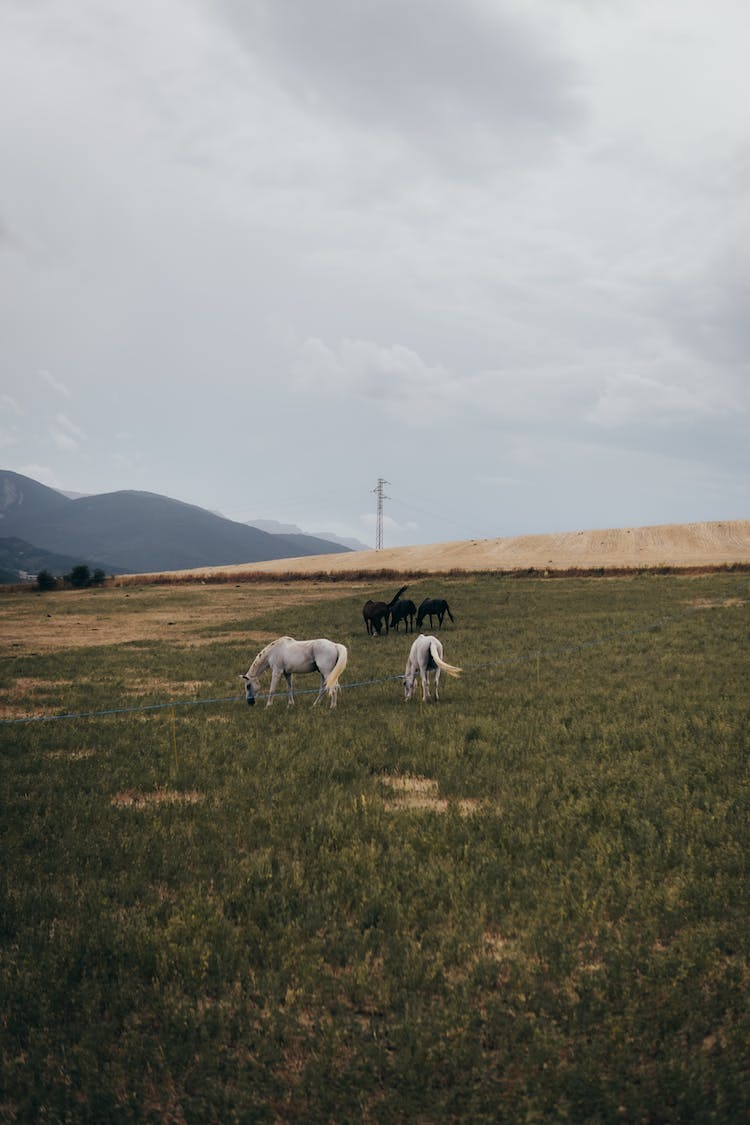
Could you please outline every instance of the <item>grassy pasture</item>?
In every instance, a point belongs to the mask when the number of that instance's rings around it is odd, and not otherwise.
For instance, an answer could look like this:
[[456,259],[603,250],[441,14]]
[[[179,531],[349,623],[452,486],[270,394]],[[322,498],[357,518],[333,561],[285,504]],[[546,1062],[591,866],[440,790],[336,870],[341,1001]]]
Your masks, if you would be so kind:
[[[750,581],[745,574],[701,578],[518,579],[478,576],[414,582],[409,596],[446,595],[457,620],[440,630],[448,660],[466,668],[460,680],[443,679],[441,703],[404,705],[400,682],[410,641],[403,635],[366,637],[361,603],[396,591],[360,584],[119,589],[1,597],[0,716],[105,714],[0,726],[2,873],[0,1122],[532,1121],[735,1122],[750,1117],[750,769]],[[238,677],[268,638],[281,634],[333,637],[350,647],[337,711],[302,693],[291,711],[280,696],[271,708],[244,706]],[[301,677],[295,686],[310,693],[318,677]]]

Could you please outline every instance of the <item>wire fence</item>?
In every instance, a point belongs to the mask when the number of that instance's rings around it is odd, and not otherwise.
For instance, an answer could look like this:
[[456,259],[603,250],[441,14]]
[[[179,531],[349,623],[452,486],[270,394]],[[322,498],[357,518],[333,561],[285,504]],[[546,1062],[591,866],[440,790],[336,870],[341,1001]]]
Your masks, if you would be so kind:
[[[620,630],[571,645],[540,649],[507,657],[483,661],[476,664],[464,666],[463,671],[470,672],[495,667],[507,666],[572,655],[590,649],[599,648],[626,638],[658,631],[666,625],[671,624],[692,614],[700,607],[690,607],[679,612],[659,618],[646,625],[624,630]],[[230,703],[245,702],[244,694],[206,699],[178,699],[153,704],[49,715],[36,715],[0,719],[0,727],[36,723],[48,723],[160,711],[182,707],[197,707]],[[376,686],[403,680],[403,674],[395,674],[384,677],[364,680],[339,685],[339,690],[346,691]],[[294,690],[296,695],[318,694],[318,688]],[[268,693],[260,693],[255,699],[268,699]]]

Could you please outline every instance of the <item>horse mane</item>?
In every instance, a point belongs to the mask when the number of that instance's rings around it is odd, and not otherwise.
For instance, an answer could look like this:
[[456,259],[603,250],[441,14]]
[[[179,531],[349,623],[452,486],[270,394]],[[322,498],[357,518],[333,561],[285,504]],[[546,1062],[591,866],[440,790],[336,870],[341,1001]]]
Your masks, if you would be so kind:
[[269,652],[273,648],[283,641],[293,640],[293,638],[286,636],[282,636],[268,643],[258,654],[253,661],[247,674],[248,677],[256,676],[266,660]]

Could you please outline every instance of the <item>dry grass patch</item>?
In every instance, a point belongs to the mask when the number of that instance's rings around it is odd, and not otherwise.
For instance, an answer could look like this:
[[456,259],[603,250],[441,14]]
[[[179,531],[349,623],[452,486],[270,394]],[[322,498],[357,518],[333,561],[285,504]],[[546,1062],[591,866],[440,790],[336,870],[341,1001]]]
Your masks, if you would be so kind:
[[396,795],[384,799],[385,808],[390,810],[413,809],[427,809],[444,812],[448,806],[448,801],[438,796],[439,789],[437,781],[422,776],[406,775],[383,775],[381,782]]
[[72,686],[75,681],[68,679],[52,679],[37,677],[17,677],[11,687],[3,690],[2,694],[16,698],[33,694],[42,691],[47,691],[51,688],[55,688]]
[[44,695],[49,695],[50,691],[71,686],[75,682],[69,679],[57,680],[29,677],[18,677],[10,686],[0,690],[0,718],[8,720],[28,717],[31,712],[35,714],[48,714],[49,706],[43,706],[49,701],[35,698]]
[[114,795],[111,799],[111,804],[116,807],[133,809],[139,811],[149,807],[167,804],[183,804],[194,805],[205,799],[205,795],[195,790],[187,791],[179,791],[163,788],[148,792],[142,792],[130,789]]
[[131,679],[124,689],[131,694],[140,695],[145,695],[157,692],[182,696],[195,694],[208,685],[209,681],[201,680],[177,681],[155,677]]
[[469,798],[444,798],[439,796],[438,781],[421,776],[409,775],[383,775],[381,781],[395,795],[384,798],[384,806],[388,811],[422,810],[444,812],[453,807],[465,816],[487,805],[486,801]]
[[83,748],[72,750],[61,750],[49,751],[46,756],[50,759],[55,760],[59,760],[76,761],[91,758],[97,755],[98,751],[92,748]]
[[[98,591],[60,591],[42,596],[24,592],[0,598],[0,655],[11,656],[148,641],[169,639],[178,648],[191,648],[213,643],[217,639],[245,640],[260,647],[281,633],[252,632],[232,628],[238,620],[274,611],[286,611],[291,607],[341,599],[352,591],[361,589],[361,584],[348,582],[326,585],[273,582],[211,587],[195,582],[172,586],[157,586],[131,580],[126,590],[120,584]],[[218,632],[225,626],[231,626],[231,633]]]
[[741,607],[747,605],[747,600],[740,598],[734,597],[721,599],[697,598],[686,603],[690,608],[699,609],[707,609],[737,607]]
[[39,707],[35,708],[30,704],[25,705],[19,704],[15,705],[0,703],[0,720],[7,722],[41,716],[48,713]]

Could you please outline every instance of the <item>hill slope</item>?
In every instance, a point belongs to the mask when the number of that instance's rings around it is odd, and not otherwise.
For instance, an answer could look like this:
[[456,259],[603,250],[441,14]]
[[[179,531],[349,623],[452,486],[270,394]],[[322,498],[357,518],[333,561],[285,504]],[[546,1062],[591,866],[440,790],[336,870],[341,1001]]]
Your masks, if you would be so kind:
[[196,506],[148,492],[124,491],[72,499],[19,474],[0,471],[0,537],[19,538],[52,552],[81,559],[94,558],[101,567],[141,573],[271,560],[317,552],[347,552],[347,548],[315,538],[278,536],[222,517]]
[[273,573],[375,573],[382,570],[448,572],[452,570],[485,571],[549,570],[678,567],[684,568],[750,564],[750,520],[699,523],[582,531],[492,539],[462,541],[354,552],[343,556],[308,557],[253,565],[243,569]]
[[46,570],[52,575],[59,576],[69,573],[76,566],[84,564],[93,572],[99,569],[115,573],[124,573],[120,568],[103,566],[99,561],[88,557],[74,557],[47,551],[15,537],[0,539],[0,584],[16,584],[36,577],[41,571]]

